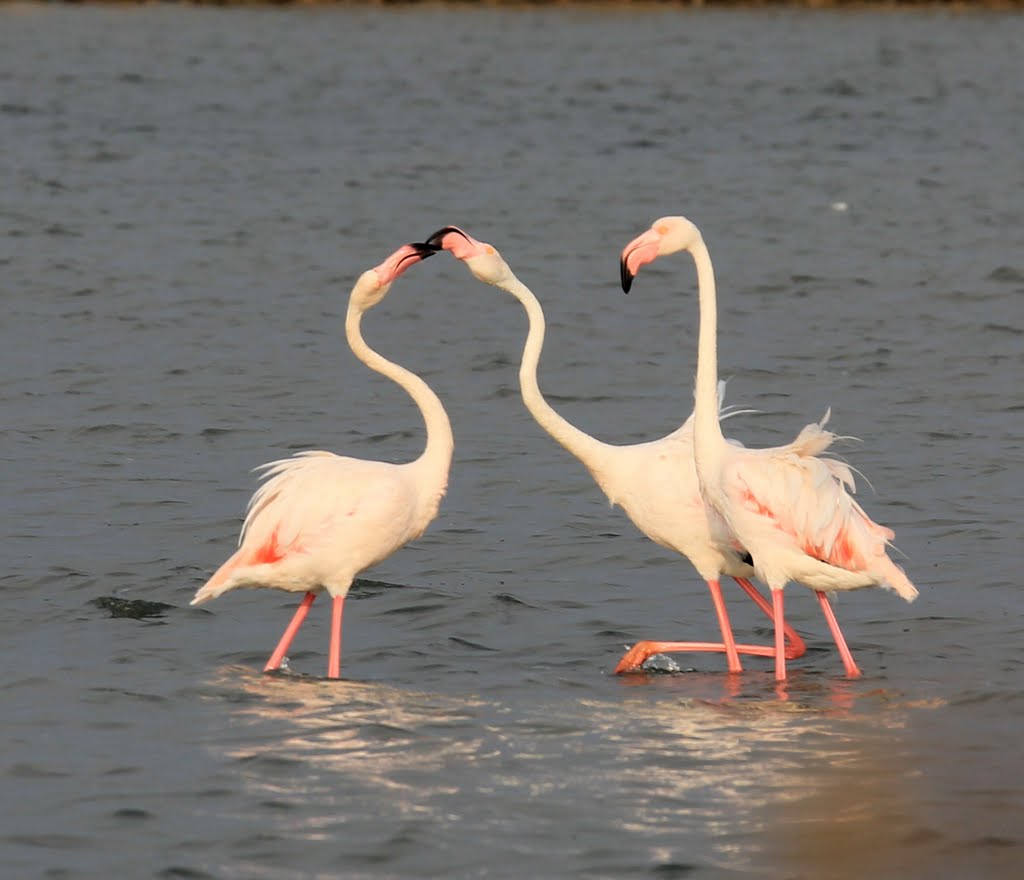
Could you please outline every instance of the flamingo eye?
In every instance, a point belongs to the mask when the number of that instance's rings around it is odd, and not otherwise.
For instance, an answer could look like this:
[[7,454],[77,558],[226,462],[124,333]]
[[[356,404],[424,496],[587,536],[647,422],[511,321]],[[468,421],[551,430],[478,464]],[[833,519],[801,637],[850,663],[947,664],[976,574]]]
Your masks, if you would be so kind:
[[495,255],[496,251],[494,247],[490,245],[489,244],[486,248],[486,253],[489,255]]

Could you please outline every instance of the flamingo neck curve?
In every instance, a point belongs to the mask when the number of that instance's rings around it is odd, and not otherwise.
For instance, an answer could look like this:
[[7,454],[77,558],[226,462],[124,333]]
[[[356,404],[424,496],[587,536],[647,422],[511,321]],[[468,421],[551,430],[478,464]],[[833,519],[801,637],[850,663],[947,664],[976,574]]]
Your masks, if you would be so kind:
[[367,344],[361,333],[361,321],[364,311],[350,304],[347,314],[345,328],[347,341],[356,357],[372,370],[390,379],[406,391],[420,410],[425,426],[427,438],[424,450],[414,463],[423,464],[429,473],[436,473],[441,479],[442,486],[446,486],[448,473],[454,450],[454,438],[449,418],[440,400],[424,380],[411,371],[385,358]]
[[553,438],[588,467],[595,466],[605,444],[573,425],[553,409],[540,390],[537,377],[540,358],[545,339],[546,323],[542,307],[535,294],[513,274],[511,279],[497,285],[517,299],[526,311],[529,327],[523,350],[519,373],[521,393],[525,405],[539,425]]

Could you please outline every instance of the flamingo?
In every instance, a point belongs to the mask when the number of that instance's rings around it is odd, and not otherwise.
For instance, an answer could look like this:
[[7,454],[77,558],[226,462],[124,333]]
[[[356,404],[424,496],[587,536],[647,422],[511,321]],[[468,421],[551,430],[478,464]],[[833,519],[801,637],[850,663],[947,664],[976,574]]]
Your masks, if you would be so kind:
[[446,490],[454,443],[449,419],[439,399],[421,378],[370,349],[360,331],[362,314],[383,300],[395,280],[410,266],[432,255],[438,249],[420,242],[403,246],[375,268],[363,272],[351,291],[345,326],[347,340],[356,356],[373,370],[398,383],[417,404],[425,423],[427,438],[424,452],[414,461],[398,464],[339,456],[327,451],[306,451],[260,466],[263,482],[250,500],[236,551],[198,591],[190,604],[198,605],[240,586],[261,586],[306,593],[263,671],[279,669],[317,594],[324,589],[333,597],[327,678],[340,677],[341,629],[344,600],[356,575],[391,555],[406,543],[422,535],[436,515]]
[[[719,582],[722,574],[731,575],[769,617],[773,616],[770,604],[748,580],[753,570],[745,553],[729,544],[726,536],[713,539],[699,488],[692,450],[693,416],[664,438],[632,445],[615,445],[603,442],[572,425],[549,405],[538,387],[537,371],[545,334],[545,318],[540,302],[530,289],[514,274],[498,251],[491,245],[477,240],[458,227],[445,226],[426,241],[447,251],[465,264],[474,276],[513,295],[526,310],[529,326],[519,373],[521,392],[525,405],[541,427],[582,462],[613,505],[620,505],[637,527],[654,542],[688,558],[708,584],[724,641],[720,642],[674,642],[675,650],[725,652],[730,673],[742,671],[739,653],[772,657],[774,647],[735,643]],[[786,627],[785,634],[792,644],[786,651],[790,658],[800,657],[807,649],[795,631]],[[616,672],[639,665],[620,662]],[[634,656],[636,645],[626,657]]]
[[843,636],[827,594],[875,586],[889,588],[910,603],[919,593],[901,568],[886,553],[895,532],[872,521],[852,496],[856,486],[850,469],[845,463],[821,456],[837,437],[825,428],[830,410],[820,422],[807,425],[792,443],[774,448],[748,449],[728,442],[722,434],[716,398],[717,376],[717,310],[714,274],[709,252],[697,227],[688,219],[678,216],[661,218],[626,246],[621,255],[621,280],[626,293],[640,267],[662,256],[688,250],[695,261],[698,279],[700,319],[695,400],[694,455],[701,491],[711,520],[719,519],[724,530],[751,555],[754,572],[770,588],[775,626],[775,677],[780,682],[786,679],[786,656],[783,649],[784,617],[783,587],[792,580],[814,589],[850,679],[861,675]]

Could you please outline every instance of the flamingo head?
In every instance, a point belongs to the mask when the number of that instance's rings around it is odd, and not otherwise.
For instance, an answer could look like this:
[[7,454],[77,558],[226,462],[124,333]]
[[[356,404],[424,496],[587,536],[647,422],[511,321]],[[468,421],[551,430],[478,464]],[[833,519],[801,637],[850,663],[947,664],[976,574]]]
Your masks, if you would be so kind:
[[631,241],[623,250],[620,261],[620,276],[624,292],[629,293],[632,282],[642,265],[652,262],[660,256],[666,256],[684,250],[690,250],[702,240],[701,232],[691,221],[681,216],[660,217],[649,229]]
[[512,278],[513,274],[501,255],[494,246],[477,240],[457,227],[448,226],[439,230],[427,239],[427,245],[448,251],[458,259],[463,261],[475,277],[486,283],[501,286]]
[[357,281],[352,291],[351,304],[362,311],[368,310],[379,303],[387,294],[393,282],[413,264],[426,259],[441,249],[428,243],[417,242],[402,246],[375,268],[365,271]]

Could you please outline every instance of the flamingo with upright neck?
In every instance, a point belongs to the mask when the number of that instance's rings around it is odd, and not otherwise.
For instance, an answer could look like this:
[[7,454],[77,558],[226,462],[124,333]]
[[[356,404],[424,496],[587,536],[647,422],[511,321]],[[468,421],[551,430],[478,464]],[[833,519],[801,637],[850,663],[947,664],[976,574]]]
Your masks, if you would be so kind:
[[775,621],[775,672],[777,680],[786,680],[783,588],[793,579],[815,590],[849,677],[860,675],[829,602],[828,593],[876,586],[887,587],[909,602],[918,596],[917,589],[885,552],[895,533],[872,521],[851,495],[856,488],[850,467],[837,460],[821,457],[836,437],[824,428],[828,415],[819,423],[807,425],[790,445],[752,450],[729,443],[722,434],[717,404],[717,307],[714,274],[709,252],[697,227],[685,217],[663,217],[625,247],[621,257],[621,279],[627,293],[640,267],[660,257],[688,250],[696,263],[700,313],[693,450],[701,491],[712,519],[719,519],[733,546],[742,547],[751,555],[754,571],[770,587]]
[[[725,652],[730,672],[742,671],[739,654],[774,656],[773,647],[735,643],[719,581],[722,574],[730,574],[770,618],[772,607],[748,580],[753,571],[745,554],[728,543],[725,535],[713,538],[700,493],[692,452],[693,416],[664,438],[634,445],[615,445],[600,441],[570,423],[550,406],[539,389],[537,374],[545,333],[545,319],[538,297],[514,274],[496,248],[451,225],[433,234],[426,242],[443,248],[465,263],[476,278],[510,293],[523,305],[530,325],[518,374],[524,403],[540,426],[583,463],[612,503],[620,505],[635,524],[649,539],[688,558],[708,584],[722,633],[723,642],[673,642],[674,650]],[[617,673],[635,667],[631,659],[643,644],[651,648],[647,656],[658,652],[663,643],[645,643],[635,646],[616,667]],[[784,629],[791,645],[784,649],[790,658],[800,657],[807,648],[793,629]],[[719,404],[716,390],[716,417]]]
[[344,600],[356,575],[386,558],[408,542],[420,536],[436,516],[447,485],[454,444],[450,423],[441,401],[421,378],[371,349],[361,334],[361,316],[385,297],[394,281],[410,266],[428,257],[438,249],[420,242],[400,248],[378,266],[361,274],[351,292],[345,327],[346,336],[354,354],[370,368],[394,381],[408,393],[421,411],[428,437],[424,451],[415,461],[399,464],[343,457],[324,451],[307,451],[259,467],[265,480],[249,503],[236,552],[215,572],[190,603],[200,604],[242,586],[267,587],[306,594],[265,667],[265,672],[279,669],[316,596],[325,589],[333,598],[328,667],[328,678],[340,677],[341,629]]

